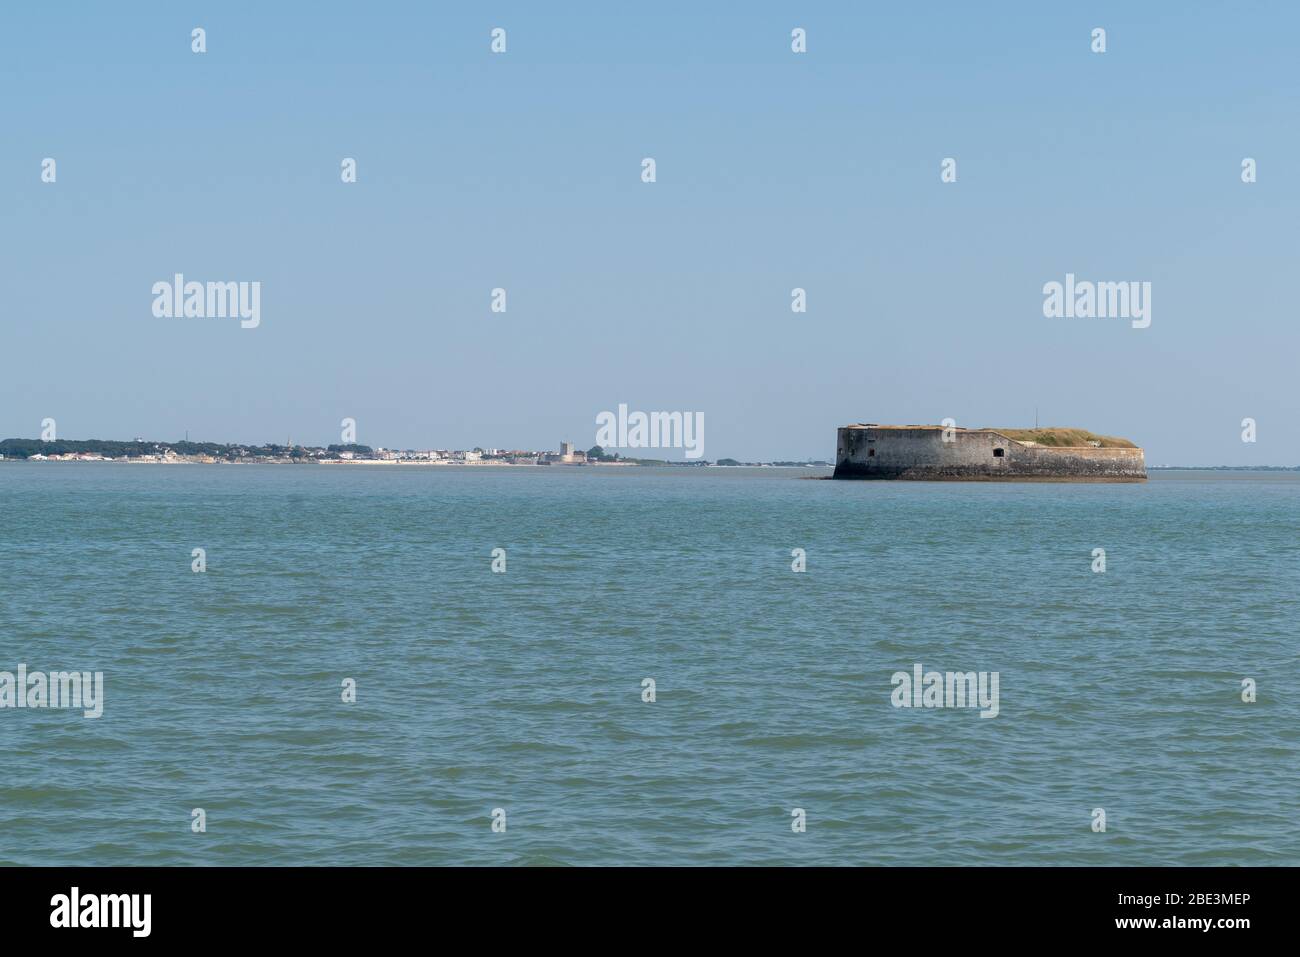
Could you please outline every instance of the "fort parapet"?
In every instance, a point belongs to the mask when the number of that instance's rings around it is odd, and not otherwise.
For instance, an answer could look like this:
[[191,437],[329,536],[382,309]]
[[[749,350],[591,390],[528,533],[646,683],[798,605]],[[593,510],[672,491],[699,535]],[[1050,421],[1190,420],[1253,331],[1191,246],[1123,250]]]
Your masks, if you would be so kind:
[[834,479],[881,479],[908,480],[1140,482],[1147,479],[1143,450],[1127,441],[1071,429],[1004,430],[950,428],[922,425],[897,426],[862,423],[839,428]]

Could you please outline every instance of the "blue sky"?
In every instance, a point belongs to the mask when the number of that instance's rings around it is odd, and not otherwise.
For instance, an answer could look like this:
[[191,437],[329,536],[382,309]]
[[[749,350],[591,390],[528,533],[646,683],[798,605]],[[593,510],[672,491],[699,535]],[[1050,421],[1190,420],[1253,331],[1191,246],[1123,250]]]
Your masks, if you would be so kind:
[[[337,442],[342,417],[356,418],[359,442],[398,447],[556,447],[562,438],[590,446],[598,412],[618,408],[703,412],[706,458],[832,458],[836,425],[859,421],[1025,426],[1034,420],[1128,436],[1148,448],[1148,463],[1300,464],[1296,295],[1300,73],[1293,47],[1300,16],[1293,4],[650,4],[467,4],[51,3],[4,10],[0,39],[0,311],[0,436],[36,436],[46,416],[68,437]],[[150,287],[179,271],[189,279],[261,281],[262,324],[154,318]],[[1070,272],[1089,280],[1152,282],[1152,322],[1044,318],[1042,285]],[[508,53],[490,54],[489,30],[507,29]],[[341,158],[357,158],[359,182],[340,183]],[[807,29],[808,54],[790,53],[790,30]],[[1242,157],[1258,160],[1258,183],[1240,182]],[[206,28],[208,53],[190,53],[190,30]],[[488,310],[492,287],[507,289],[507,313]],[[940,183],[942,158],[957,158],[958,182]],[[808,313],[790,312],[793,287],[807,289]],[[40,182],[42,158],[57,159],[57,183]],[[1090,52],[1090,31],[1107,29],[1107,53]],[[1241,442],[1242,418],[1258,420],[1258,442]],[[645,156],[656,158],[658,182],[640,182]]]

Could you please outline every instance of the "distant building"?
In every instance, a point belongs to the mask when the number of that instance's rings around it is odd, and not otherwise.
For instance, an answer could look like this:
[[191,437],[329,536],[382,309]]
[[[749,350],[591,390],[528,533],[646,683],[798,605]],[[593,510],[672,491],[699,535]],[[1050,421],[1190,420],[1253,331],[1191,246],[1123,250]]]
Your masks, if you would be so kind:
[[561,441],[559,453],[546,453],[542,455],[541,461],[546,464],[584,464],[588,461],[585,453],[576,451],[573,442]]

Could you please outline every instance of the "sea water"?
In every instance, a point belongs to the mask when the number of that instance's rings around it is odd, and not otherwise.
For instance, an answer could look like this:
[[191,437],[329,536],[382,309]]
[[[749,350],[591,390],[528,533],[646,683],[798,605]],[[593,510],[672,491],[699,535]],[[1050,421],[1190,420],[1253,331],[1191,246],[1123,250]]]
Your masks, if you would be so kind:
[[[830,482],[814,469],[161,465],[5,462],[0,469],[0,671],[103,673],[100,716],[57,707],[0,708],[0,864],[1300,864],[1300,473],[1159,472],[1137,485]],[[999,675],[997,715],[970,708],[895,707],[891,676],[916,668]]]

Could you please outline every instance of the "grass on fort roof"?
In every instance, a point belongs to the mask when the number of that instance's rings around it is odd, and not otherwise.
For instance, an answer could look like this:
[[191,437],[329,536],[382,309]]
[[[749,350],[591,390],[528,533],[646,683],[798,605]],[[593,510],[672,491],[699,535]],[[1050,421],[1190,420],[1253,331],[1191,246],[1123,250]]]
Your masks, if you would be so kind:
[[992,430],[1018,441],[1032,441],[1042,446],[1067,447],[1076,447],[1088,446],[1090,442],[1099,442],[1102,448],[1136,448],[1135,444],[1127,439],[1096,434],[1082,429],[1051,427],[1033,429],[1007,429],[997,428]]

